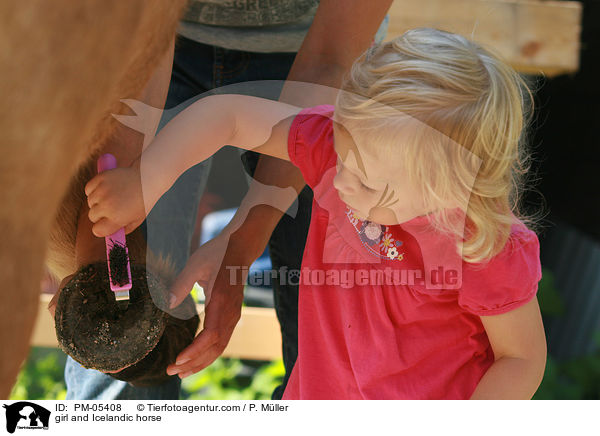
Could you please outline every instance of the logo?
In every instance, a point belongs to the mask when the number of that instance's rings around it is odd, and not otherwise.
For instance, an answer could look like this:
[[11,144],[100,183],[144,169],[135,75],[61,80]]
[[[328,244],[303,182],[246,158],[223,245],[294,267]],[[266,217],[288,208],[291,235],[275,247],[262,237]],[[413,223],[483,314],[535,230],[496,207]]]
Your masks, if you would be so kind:
[[14,433],[15,429],[48,429],[50,415],[50,411],[34,403],[25,401],[21,401],[8,405],[2,405],[6,410],[6,426],[8,433]]

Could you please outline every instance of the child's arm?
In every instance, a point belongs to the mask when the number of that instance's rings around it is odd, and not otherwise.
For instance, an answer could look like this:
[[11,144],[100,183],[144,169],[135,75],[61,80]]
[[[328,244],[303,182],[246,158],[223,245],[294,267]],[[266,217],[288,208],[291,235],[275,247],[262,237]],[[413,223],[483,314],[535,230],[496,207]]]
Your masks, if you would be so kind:
[[93,231],[97,236],[108,236],[123,226],[127,232],[134,230],[143,220],[158,200],[173,184],[181,174],[194,165],[205,160],[225,145],[231,145],[288,160],[287,136],[293,118],[301,109],[284,103],[259,98],[240,95],[217,95],[203,98],[189,107],[168,124],[142,154],[141,160],[128,168],[121,168],[99,174],[87,184],[85,190],[90,208],[89,217],[94,224]]
[[531,399],[538,388],[543,377],[546,360],[546,340],[540,312],[537,300],[535,297],[532,301],[512,311],[500,315],[480,317],[484,326],[495,356],[495,361],[481,379],[470,399]]

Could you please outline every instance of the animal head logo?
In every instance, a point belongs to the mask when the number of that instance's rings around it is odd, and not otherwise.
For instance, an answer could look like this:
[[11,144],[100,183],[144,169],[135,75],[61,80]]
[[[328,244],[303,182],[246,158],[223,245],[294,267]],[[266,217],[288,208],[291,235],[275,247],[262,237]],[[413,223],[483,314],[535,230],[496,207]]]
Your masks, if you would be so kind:
[[16,428],[22,428],[27,429],[40,428],[47,429],[49,424],[50,411],[34,403],[22,401],[8,405],[4,405],[6,416],[6,428],[9,433],[14,433]]

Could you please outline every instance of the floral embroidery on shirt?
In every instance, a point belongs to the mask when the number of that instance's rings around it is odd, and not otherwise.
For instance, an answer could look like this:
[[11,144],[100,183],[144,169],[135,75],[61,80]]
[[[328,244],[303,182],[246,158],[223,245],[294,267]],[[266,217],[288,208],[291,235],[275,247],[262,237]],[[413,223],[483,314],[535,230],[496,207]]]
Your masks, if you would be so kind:
[[357,232],[361,242],[370,253],[380,258],[391,260],[402,261],[404,258],[404,253],[400,253],[398,249],[403,245],[403,242],[394,237],[390,230],[389,226],[383,225],[368,221],[361,221],[352,209],[347,208],[346,215],[350,223]]
[[398,256],[399,255],[397,250],[396,247],[390,247],[387,252],[387,256],[392,260],[397,258]]

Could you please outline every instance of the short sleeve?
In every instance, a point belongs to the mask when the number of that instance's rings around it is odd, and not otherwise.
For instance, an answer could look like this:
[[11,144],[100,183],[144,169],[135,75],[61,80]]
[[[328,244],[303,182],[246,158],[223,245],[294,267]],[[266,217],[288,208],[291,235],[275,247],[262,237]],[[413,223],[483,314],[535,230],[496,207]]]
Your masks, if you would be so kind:
[[292,163],[299,168],[307,184],[312,188],[318,185],[325,171],[336,164],[336,155],[333,145],[333,128],[331,118],[335,108],[329,104],[305,109],[296,115],[291,125],[288,138],[288,152]]
[[508,312],[521,306],[533,299],[537,292],[538,283],[541,278],[541,266],[539,256],[539,242],[536,234],[521,224],[522,227],[512,232],[503,250],[495,256],[486,264],[464,264],[462,282],[463,286],[459,291],[458,304],[467,311],[480,316],[496,315]]

